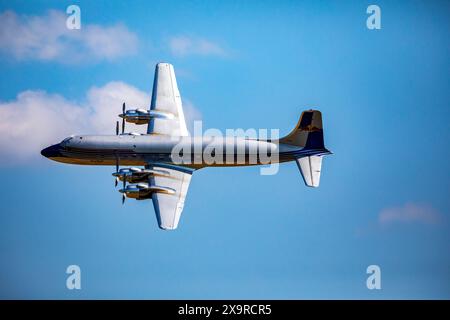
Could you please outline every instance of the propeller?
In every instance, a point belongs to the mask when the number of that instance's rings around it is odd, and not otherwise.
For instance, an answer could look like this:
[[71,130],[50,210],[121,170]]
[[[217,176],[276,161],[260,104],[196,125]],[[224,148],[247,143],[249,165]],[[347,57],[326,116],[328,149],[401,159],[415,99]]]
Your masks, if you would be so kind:
[[[125,117],[123,117],[122,120],[122,134],[124,134],[125,128]],[[122,106],[122,114],[125,115],[125,110],[126,108],[125,101]]]
[[[122,194],[122,204],[124,204],[126,197],[126,195],[124,191]],[[124,175],[123,180],[123,190],[125,190],[126,186],[126,180]]]
[[[123,180],[123,190],[125,190],[126,186],[126,178],[125,174],[122,176]],[[126,196],[124,191],[122,194],[122,204],[124,204]],[[116,185],[118,180],[119,180],[117,177],[116,183]]]
[[[119,171],[119,160],[116,154],[116,173],[120,172]],[[119,178],[117,177],[116,176],[115,183],[115,187],[117,187]]]
[[119,121],[116,121],[116,135],[120,134],[119,133]]

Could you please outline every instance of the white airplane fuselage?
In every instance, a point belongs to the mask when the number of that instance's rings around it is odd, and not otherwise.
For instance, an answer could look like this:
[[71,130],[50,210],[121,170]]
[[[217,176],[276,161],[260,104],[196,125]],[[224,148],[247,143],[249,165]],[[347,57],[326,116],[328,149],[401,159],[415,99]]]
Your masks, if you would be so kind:
[[[235,137],[169,137],[158,135],[82,135],[66,138],[60,143],[42,150],[41,154],[52,160],[64,163],[87,165],[107,165],[144,166],[150,163],[157,163],[171,165],[179,165],[190,168],[197,169],[209,166],[239,166],[256,165],[289,161],[294,160],[301,154],[303,148],[285,144],[279,144],[275,142]],[[313,152],[305,150],[305,155],[318,154]]]

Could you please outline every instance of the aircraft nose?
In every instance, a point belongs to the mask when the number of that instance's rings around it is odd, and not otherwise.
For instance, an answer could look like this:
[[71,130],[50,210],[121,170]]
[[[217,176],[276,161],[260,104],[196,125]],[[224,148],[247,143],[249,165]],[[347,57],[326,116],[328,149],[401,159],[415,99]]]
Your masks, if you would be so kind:
[[50,146],[42,150],[41,151],[41,155],[48,158],[57,157],[61,155],[60,152],[60,144],[57,144]]

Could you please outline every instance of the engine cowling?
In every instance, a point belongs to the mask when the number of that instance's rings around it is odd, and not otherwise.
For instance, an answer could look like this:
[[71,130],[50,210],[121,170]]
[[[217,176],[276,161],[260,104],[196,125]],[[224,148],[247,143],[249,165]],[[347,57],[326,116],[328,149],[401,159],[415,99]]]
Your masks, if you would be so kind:
[[146,183],[137,183],[139,184],[128,185],[124,188],[118,191],[126,195],[127,197],[132,198],[147,198],[152,195],[150,194],[157,192],[155,193],[175,194],[176,191],[173,189],[168,187],[158,186],[153,186],[149,185]]
[[127,110],[127,111],[119,115],[119,117],[123,118],[126,122],[133,123],[139,125],[144,124],[148,124],[149,122],[152,118],[173,119],[174,115],[166,112],[151,110],[147,110],[139,108],[137,109],[131,110]]

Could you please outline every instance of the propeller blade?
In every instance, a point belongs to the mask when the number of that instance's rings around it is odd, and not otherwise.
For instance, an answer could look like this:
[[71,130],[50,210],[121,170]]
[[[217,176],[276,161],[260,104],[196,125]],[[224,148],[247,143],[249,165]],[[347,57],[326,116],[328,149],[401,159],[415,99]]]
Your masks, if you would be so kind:
[[124,176],[123,183],[123,189],[127,188],[126,187],[126,179]]
[[122,204],[124,204],[126,196],[125,197],[125,193],[123,193],[122,196]]
[[122,134],[124,134],[125,128],[125,118],[122,118]]
[[115,187],[117,187],[119,178],[117,177],[116,176],[115,183]]
[[125,101],[122,106],[122,110],[123,112],[121,113],[125,114],[125,110],[126,108]]
[[119,133],[119,121],[117,121],[116,124],[116,135],[120,134]]
[[116,173],[119,172],[119,160],[116,154]]

